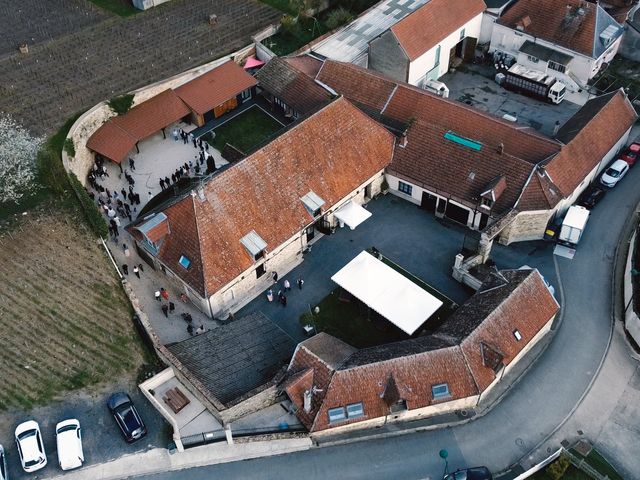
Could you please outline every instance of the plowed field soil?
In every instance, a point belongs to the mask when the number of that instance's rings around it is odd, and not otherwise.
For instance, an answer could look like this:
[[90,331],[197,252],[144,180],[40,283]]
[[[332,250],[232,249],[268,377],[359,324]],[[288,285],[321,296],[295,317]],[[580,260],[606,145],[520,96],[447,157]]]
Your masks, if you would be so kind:
[[143,351],[130,319],[129,305],[102,247],[86,229],[80,218],[69,218],[67,213],[37,213],[32,211],[17,224],[0,234],[0,376],[2,380],[0,391],[0,410],[15,408],[27,409],[50,400],[62,392],[114,380],[129,372],[134,376],[137,369],[143,362]]

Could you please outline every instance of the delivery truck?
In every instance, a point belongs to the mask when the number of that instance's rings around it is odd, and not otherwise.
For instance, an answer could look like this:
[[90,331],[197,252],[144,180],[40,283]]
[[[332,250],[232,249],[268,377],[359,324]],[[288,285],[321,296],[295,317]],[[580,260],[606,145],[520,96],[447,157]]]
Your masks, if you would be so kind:
[[562,223],[558,237],[558,242],[564,245],[574,248],[580,241],[589,217],[590,211],[584,207],[575,205],[570,207]]
[[523,66],[516,63],[507,70],[500,71],[496,76],[496,82],[500,84],[503,88],[556,104],[561,103],[564,98],[566,91],[566,86],[554,77],[540,71],[528,69]]

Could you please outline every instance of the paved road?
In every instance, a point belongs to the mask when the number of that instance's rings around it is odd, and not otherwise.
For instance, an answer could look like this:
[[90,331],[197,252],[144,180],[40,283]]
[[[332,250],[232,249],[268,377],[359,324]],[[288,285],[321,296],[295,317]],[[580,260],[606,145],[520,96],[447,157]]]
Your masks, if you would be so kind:
[[[189,478],[233,478],[256,479],[287,478],[288,474],[308,479],[341,478],[400,478],[405,479],[440,478],[442,465],[436,454],[441,447],[450,451],[450,465],[455,468],[483,463],[496,472],[518,461],[540,443],[570,416],[593,380],[608,346],[612,319],[611,313],[612,297],[611,288],[613,254],[620,234],[629,213],[640,200],[640,168],[635,167],[621,184],[611,191],[594,212],[574,260],[558,259],[565,304],[563,323],[544,355],[493,411],[471,423],[453,428],[340,446],[314,449],[306,452],[189,470]],[[638,408],[616,409],[614,404],[610,422],[603,426],[599,416],[581,415],[581,423],[571,426],[596,435],[603,428],[602,442],[610,439],[618,424],[637,421],[640,416]],[[618,355],[610,368],[625,372],[630,377],[619,379],[625,394],[613,392],[620,401],[632,405],[640,403],[640,376],[631,356]],[[611,460],[631,479],[637,478],[638,429],[633,422],[628,429],[637,431],[635,438],[625,431],[625,437],[634,441],[617,442],[616,449],[606,449]],[[145,477],[157,479],[185,478],[185,471]],[[623,335],[615,335],[614,339],[616,351],[626,350]],[[608,371],[603,370],[599,379],[606,391]],[[553,449],[565,435],[556,439],[556,443],[543,445]]]
[[[26,55],[16,52],[2,56],[7,42],[0,42],[0,110],[10,114],[18,121],[36,133],[52,133],[72,115],[105,99],[157,81],[220,57],[250,43],[250,36],[262,28],[277,21],[281,13],[264,4],[253,0],[175,0],[128,18],[101,14],[85,0],[48,0],[40,3],[51,5],[51,18],[37,7],[31,18],[33,24],[24,28],[23,36],[31,34],[38,41],[52,38],[49,42],[35,44]],[[29,7],[33,0],[21,8],[0,6],[0,13],[5,16],[0,25],[19,25],[23,17],[22,10]],[[218,24],[212,28],[207,22],[210,14],[218,14]],[[48,19],[58,24],[60,28],[48,27]],[[0,2],[3,6],[12,2]]]

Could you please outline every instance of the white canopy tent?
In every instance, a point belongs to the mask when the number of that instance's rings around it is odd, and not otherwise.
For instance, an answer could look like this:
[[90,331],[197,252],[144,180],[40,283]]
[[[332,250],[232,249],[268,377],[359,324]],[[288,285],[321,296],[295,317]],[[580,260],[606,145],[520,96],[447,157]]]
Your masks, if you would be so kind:
[[346,224],[353,230],[360,224],[369,218],[372,214],[367,210],[351,200],[334,212],[335,217],[341,222]]
[[406,333],[411,335],[444,304],[444,303],[390,267],[367,252],[363,251],[339,271],[331,277],[333,281]]

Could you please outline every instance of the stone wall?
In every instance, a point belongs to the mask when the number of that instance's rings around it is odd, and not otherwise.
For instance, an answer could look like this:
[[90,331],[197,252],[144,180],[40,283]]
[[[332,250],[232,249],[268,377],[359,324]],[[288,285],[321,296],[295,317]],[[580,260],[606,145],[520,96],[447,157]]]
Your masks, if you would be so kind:
[[637,345],[640,345],[640,316],[634,311],[634,305],[632,275],[634,251],[640,248],[637,244],[638,240],[636,233],[634,233],[629,243],[629,249],[625,266],[623,286],[623,304],[625,311],[624,315],[625,329],[631,338],[635,341]]
[[553,210],[542,210],[544,211],[523,212],[519,212],[511,224],[502,231],[499,238],[499,243],[503,245],[507,245],[514,242],[536,240],[542,239],[544,235],[545,230],[550,219],[553,214]]
[[[103,124],[114,115],[105,100],[93,107],[78,118],[69,131],[67,138],[71,138],[75,147],[75,155],[72,159],[63,150],[62,155],[63,165],[67,171],[76,175],[82,184],[86,185],[88,174],[94,162],[94,154],[86,146],[87,139]],[[251,44],[231,54],[161,81],[130,92],[134,94],[134,106],[170,88],[175,88],[209,71],[230,59],[240,61],[255,52],[254,45]]]

